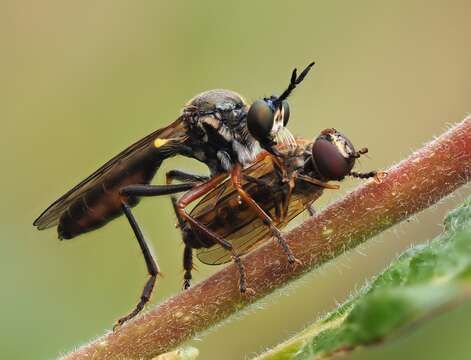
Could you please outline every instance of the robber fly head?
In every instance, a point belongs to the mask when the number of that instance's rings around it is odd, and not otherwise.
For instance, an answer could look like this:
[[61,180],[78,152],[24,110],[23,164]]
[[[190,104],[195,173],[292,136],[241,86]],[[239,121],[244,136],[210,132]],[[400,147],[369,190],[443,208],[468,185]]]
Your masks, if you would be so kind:
[[322,178],[329,180],[342,180],[345,176],[349,175],[354,165],[357,158],[368,151],[365,147],[356,152],[351,141],[346,137],[335,129],[324,129],[314,142],[312,148],[312,162],[316,170]]
[[288,122],[290,114],[289,103],[288,105],[287,98],[296,87],[305,77],[314,64],[314,62],[306,67],[298,77],[297,70],[293,70],[289,85],[285,91],[279,96],[274,95],[256,100],[250,107],[247,116],[247,126],[249,131],[254,138],[258,140],[262,147],[268,151],[272,150],[273,145],[276,145],[278,141],[295,143],[290,133],[283,131]]

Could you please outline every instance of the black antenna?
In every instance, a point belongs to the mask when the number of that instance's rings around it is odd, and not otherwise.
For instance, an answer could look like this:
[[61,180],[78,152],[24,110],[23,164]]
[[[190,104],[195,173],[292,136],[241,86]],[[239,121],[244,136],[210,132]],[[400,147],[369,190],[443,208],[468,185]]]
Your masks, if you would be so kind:
[[290,83],[287,88],[274,102],[275,107],[277,107],[281,105],[282,101],[286,99],[296,87],[299,83],[301,83],[312,67],[314,66],[315,62],[312,62],[305,68],[299,76],[298,78],[297,73],[297,69],[295,68],[292,73],[290,81]]

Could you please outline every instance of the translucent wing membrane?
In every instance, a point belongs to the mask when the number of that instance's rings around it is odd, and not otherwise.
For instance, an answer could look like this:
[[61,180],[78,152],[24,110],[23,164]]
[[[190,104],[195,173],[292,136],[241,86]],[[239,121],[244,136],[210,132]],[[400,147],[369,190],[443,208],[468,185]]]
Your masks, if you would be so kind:
[[[250,223],[243,226],[239,229],[225,237],[234,247],[235,251],[240,255],[245,254],[258,245],[264,240],[271,238],[271,232],[267,226],[260,218],[256,217]],[[200,261],[206,264],[213,265],[217,265],[226,263],[232,260],[231,253],[219,245],[215,245],[209,248],[204,248],[198,249],[197,256]],[[304,211],[309,203],[305,203],[306,197],[294,194],[290,202],[286,222],[276,224],[279,229],[284,228],[288,222]],[[269,213],[273,219],[275,213],[274,206]]]
[[66,193],[48,207],[33,223],[40,230],[56,226],[61,216],[73,202],[106,178],[116,177],[126,171],[124,162],[128,163],[128,160],[133,159],[137,161],[141,158],[149,155],[149,152],[154,152],[157,159],[161,156],[164,158],[170,155],[165,153],[171,151],[168,146],[163,146],[159,149],[154,146],[154,142],[157,138],[166,139],[179,135],[183,131],[182,116],[170,125],[164,128],[157,130],[136,142],[111,159],[97,170]]
[[[240,201],[239,196],[230,181],[226,181],[206,195],[192,210],[191,215],[210,229],[227,240],[233,245],[236,252],[241,255],[246,253],[261,242],[271,237],[271,231],[248,205]],[[271,157],[267,157],[263,160],[258,162],[244,170],[245,179],[242,184],[244,189],[271,218],[276,220],[279,216],[284,203],[287,185],[281,182],[277,174]],[[287,216],[284,222],[275,221],[277,227],[282,228],[292,219],[305,210],[308,204],[321,195],[322,190],[315,185],[298,182],[293,193],[288,207]],[[198,259],[204,263],[212,265],[222,264],[231,261],[231,253],[216,243],[209,248],[200,248],[197,252]]]

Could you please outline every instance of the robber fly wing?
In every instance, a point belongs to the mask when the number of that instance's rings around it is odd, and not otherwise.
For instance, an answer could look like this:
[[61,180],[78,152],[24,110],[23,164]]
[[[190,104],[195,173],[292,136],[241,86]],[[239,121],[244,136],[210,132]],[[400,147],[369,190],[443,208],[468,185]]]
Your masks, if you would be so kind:
[[63,213],[73,201],[82,196],[96,184],[115,172],[119,168],[123,165],[125,161],[131,158],[136,159],[145,155],[150,151],[154,151],[156,159],[160,158],[164,159],[174,154],[172,142],[165,143],[167,139],[182,138],[185,136],[185,130],[183,122],[183,116],[181,116],[167,127],[159,129],[144,137],[121,152],[106,163],[62,196],[48,207],[33,223],[40,230],[52,227],[58,224],[58,220]]

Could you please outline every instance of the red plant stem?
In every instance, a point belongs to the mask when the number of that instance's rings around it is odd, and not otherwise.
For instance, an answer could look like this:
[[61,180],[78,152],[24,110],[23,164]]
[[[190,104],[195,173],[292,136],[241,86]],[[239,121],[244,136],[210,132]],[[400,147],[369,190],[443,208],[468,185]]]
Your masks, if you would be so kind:
[[167,300],[136,320],[128,323],[115,333],[110,333],[66,355],[63,359],[149,359],[176,346],[199,332],[212,326],[249,304],[314,268],[363,242],[367,239],[435,203],[469,181],[471,174],[471,116],[467,118],[444,134],[387,171],[387,175],[380,184],[370,181],[328,207],[293,230],[286,234],[286,239],[294,254],[303,263],[294,268],[289,265],[285,255],[273,241],[243,257],[249,286],[256,291],[256,296],[249,298],[240,295],[238,287],[238,273],[233,263],[189,290],[180,293]]

